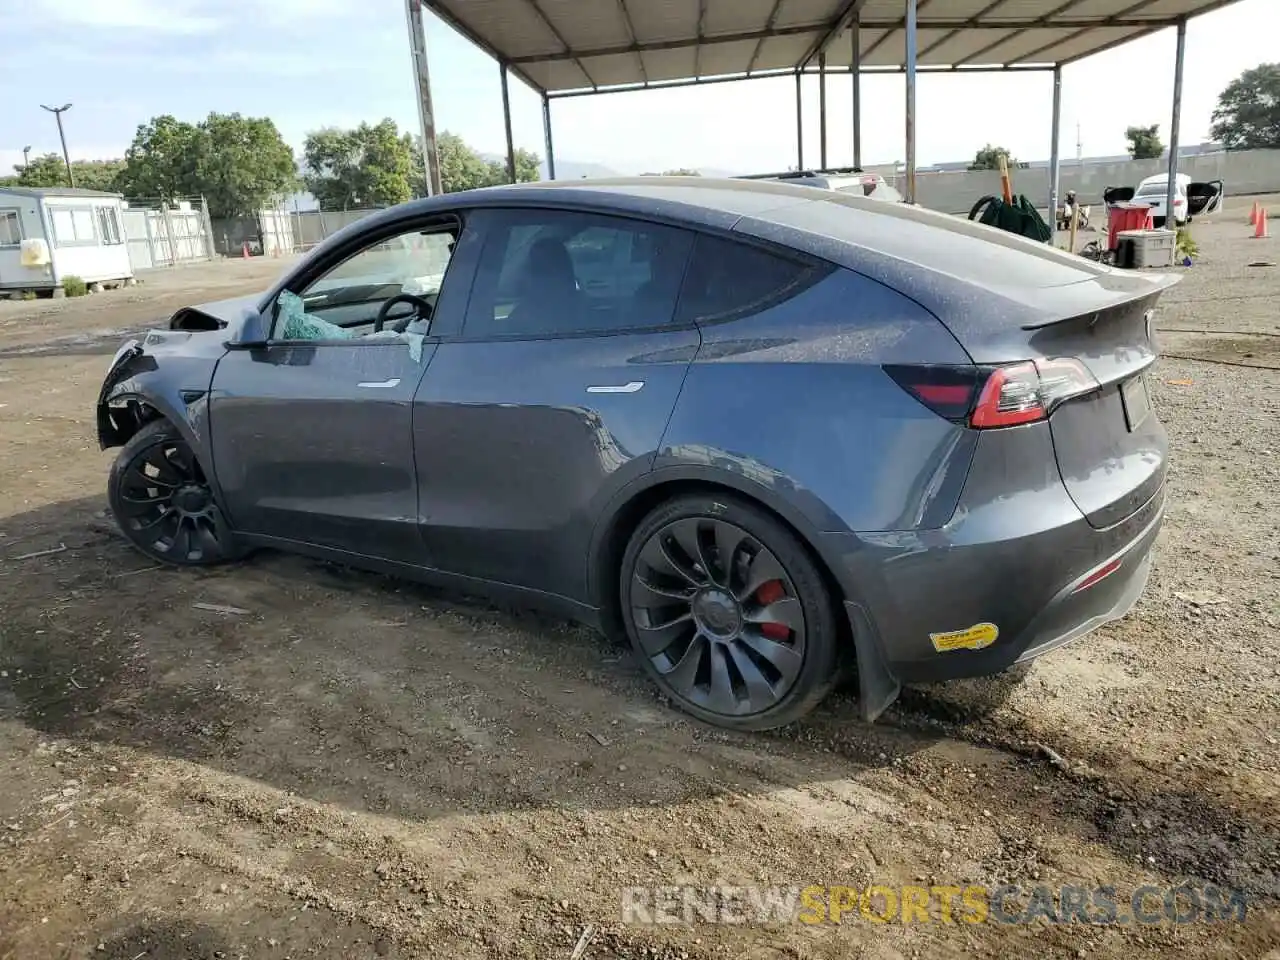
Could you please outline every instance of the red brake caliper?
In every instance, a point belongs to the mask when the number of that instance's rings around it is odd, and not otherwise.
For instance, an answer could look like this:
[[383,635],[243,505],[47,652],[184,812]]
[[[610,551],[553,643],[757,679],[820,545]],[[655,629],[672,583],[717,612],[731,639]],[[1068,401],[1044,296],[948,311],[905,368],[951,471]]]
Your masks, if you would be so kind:
[[[755,599],[760,606],[764,607],[784,598],[786,593],[783,583],[779,580],[773,580],[762,584],[755,593]],[[767,637],[774,640],[786,640],[790,638],[791,631],[785,624],[770,622],[760,624],[761,632]]]

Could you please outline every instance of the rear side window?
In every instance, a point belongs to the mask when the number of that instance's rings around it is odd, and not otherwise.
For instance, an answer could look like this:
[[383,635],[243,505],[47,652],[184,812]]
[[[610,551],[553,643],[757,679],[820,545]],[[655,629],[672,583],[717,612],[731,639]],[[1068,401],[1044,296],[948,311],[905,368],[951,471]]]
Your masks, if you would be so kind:
[[466,320],[466,336],[545,337],[608,333],[670,325],[693,238],[687,231],[663,225],[617,217],[565,211],[537,210],[479,211],[475,218],[486,237]]
[[681,294],[678,316],[681,322],[711,322],[727,320],[760,312],[800,293],[826,273],[821,267],[773,253],[754,246],[717,237],[701,235],[696,240]]

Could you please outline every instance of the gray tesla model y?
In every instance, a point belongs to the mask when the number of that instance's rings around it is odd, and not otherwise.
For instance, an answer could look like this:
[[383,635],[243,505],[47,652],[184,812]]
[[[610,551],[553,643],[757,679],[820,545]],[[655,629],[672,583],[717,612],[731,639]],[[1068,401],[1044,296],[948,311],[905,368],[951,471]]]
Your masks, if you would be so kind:
[[149,556],[179,564],[209,564],[271,546],[546,606],[629,639],[641,664],[676,705],[709,722],[755,730],[793,721],[817,704],[846,670],[857,671],[863,717],[873,720],[907,683],[999,672],[1126,614],[1144,587],[1163,506],[1167,438],[1150,402],[1145,375],[1156,357],[1150,314],[1170,277],[1112,270],[1000,231],[904,205],[768,181],[646,178],[486,189],[417,201],[371,215],[328,239],[263,295],[181,309],[163,329],[121,346],[103,384],[97,415],[101,444],[122,447],[109,478],[110,505],[124,533]]

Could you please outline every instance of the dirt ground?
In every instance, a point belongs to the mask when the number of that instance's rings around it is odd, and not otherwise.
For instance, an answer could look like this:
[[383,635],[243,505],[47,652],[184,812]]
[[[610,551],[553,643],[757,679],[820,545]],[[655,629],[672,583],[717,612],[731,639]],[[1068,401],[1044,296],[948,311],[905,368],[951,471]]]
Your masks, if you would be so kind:
[[[1280,651],[1280,266],[1249,267],[1259,256],[1280,261],[1280,241],[1250,241],[1243,199],[1192,229],[1203,255],[1165,299],[1158,321],[1164,351],[1152,387],[1173,443],[1168,513],[1149,590],[1130,616],[1012,676],[912,690],[874,727],[859,723],[851,693],[838,694],[800,725],[765,735],[731,735],[693,722],[662,704],[627,651],[573,626],[295,557],[267,554],[204,573],[155,567],[115,535],[102,492],[111,455],[97,450],[93,406],[105,363],[124,333],[159,321],[178,304],[264,288],[285,261],[237,261],[154,274],[141,286],[74,301],[0,304],[0,936],[0,958],[300,958],[304,957],[609,958],[1204,957],[1280,957]],[[1139,925],[875,923],[854,914],[841,923],[622,923],[622,888],[661,885],[1114,885],[1122,901],[1143,884],[1167,887],[1185,882],[1241,889],[1250,900],[1244,922]],[[198,609],[197,603],[233,606],[243,614]]]

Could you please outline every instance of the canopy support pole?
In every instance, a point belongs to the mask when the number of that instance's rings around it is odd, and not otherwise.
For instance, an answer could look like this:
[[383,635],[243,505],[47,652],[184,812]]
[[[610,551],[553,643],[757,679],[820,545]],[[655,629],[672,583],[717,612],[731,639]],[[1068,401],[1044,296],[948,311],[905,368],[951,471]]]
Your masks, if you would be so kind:
[[406,11],[417,95],[424,163],[426,175],[425,183],[428,197],[440,195],[442,190],[431,90],[421,6],[421,0],[406,0]]
[[1049,181],[1050,245],[1056,245],[1057,210],[1059,203],[1060,179],[1060,151],[1059,147],[1061,116],[1061,65],[1056,65],[1053,70],[1052,116],[1051,123],[1051,145]]
[[517,182],[517,176],[511,117],[508,80],[508,70],[506,64],[500,63],[501,90],[507,153],[507,170],[509,182],[513,184]]
[[542,105],[545,149],[548,174],[548,179],[556,180],[550,101],[545,91],[542,95]]
[[1178,21],[1177,27],[1174,86],[1169,148],[1168,175],[1165,209],[1166,216],[1165,225],[1168,229],[1177,230],[1177,214],[1174,206],[1177,192],[1177,177],[1184,60],[1187,23],[1185,18]]
[[802,171],[804,166],[803,119],[802,72],[798,68],[795,73],[796,99],[796,125],[797,147],[797,171]]
[[905,163],[905,186],[904,199],[913,205],[916,201],[916,95],[917,69],[917,0],[906,0],[906,47],[905,118],[906,122]]
[[824,51],[819,53],[819,77],[820,139],[820,167],[825,171],[828,167],[826,89],[826,55]]
[[851,30],[851,66],[852,88],[853,166],[861,170],[861,104],[860,87],[861,67],[860,14],[854,17]]

